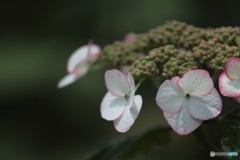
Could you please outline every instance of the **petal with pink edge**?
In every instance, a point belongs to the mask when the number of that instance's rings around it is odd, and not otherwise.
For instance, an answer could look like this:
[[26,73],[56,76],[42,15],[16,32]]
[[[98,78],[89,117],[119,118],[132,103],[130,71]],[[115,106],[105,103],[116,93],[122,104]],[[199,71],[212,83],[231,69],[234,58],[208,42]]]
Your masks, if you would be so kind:
[[216,89],[214,88],[211,93],[205,96],[194,96],[190,97],[187,103],[190,115],[197,119],[202,120],[207,120],[213,118],[217,116],[221,113],[222,107],[222,102],[220,97]]
[[101,48],[97,45],[93,44],[89,44],[90,50],[89,49],[89,54],[90,56],[94,56],[95,57],[99,55],[101,51]]
[[[129,83],[130,88],[131,90],[135,90],[135,84],[133,76],[129,73],[127,75],[127,79]],[[134,94],[135,94],[135,93],[134,92]]]
[[58,88],[62,88],[73,83],[74,82],[78,79],[79,79],[79,76],[73,74],[69,74],[67,75],[63,78],[61,79],[57,86]]
[[233,98],[236,102],[240,103],[240,96],[236,97],[233,97]]
[[142,97],[140,95],[136,95],[134,98],[133,106],[131,107],[127,107],[124,112],[118,119],[114,120],[114,125],[117,131],[120,132],[124,132],[128,131],[135,121],[138,116],[139,113],[142,105]]
[[96,55],[100,53],[100,47],[96,45],[92,44],[88,44],[88,45],[83,46],[79,48],[75,51],[73,52],[68,61],[68,65],[67,66],[68,72],[72,73],[76,67],[81,61],[85,59],[90,55]]
[[187,107],[185,102],[184,102],[182,107],[180,111],[176,114],[169,114],[165,112],[164,111],[164,115],[169,124],[175,132],[181,135],[186,135],[190,133],[200,126],[203,121],[201,120],[196,119],[191,116],[188,111],[188,107]]
[[77,64],[86,58],[88,54],[89,49],[88,45],[84,45],[86,46],[83,46],[79,48],[75,51],[73,52],[68,61],[68,67],[67,65],[68,71],[69,72],[73,72]]
[[203,70],[193,70],[185,73],[182,78],[178,80],[177,85],[182,88],[186,92],[192,95],[206,95],[210,93],[214,87],[213,82],[207,71]]
[[182,104],[185,98],[185,97],[183,89],[179,88],[176,84],[176,82],[179,78],[180,77],[175,77],[171,79],[173,80],[167,80],[163,83],[162,84],[159,89],[157,93],[156,100],[157,105],[165,112],[167,113],[174,114],[180,111]]
[[220,76],[219,79],[219,88],[222,95],[229,97],[236,97],[240,96],[240,80],[230,80],[226,75],[224,71]]
[[116,119],[123,113],[127,102],[125,98],[123,97],[117,97],[113,95],[109,92],[108,91],[102,101],[101,106],[101,114],[102,118],[106,119],[107,120],[114,120]]
[[89,69],[90,65],[89,64],[88,59],[85,59],[80,62],[82,63],[77,64],[74,69],[72,73],[73,74],[78,74],[87,73]]
[[115,69],[111,70],[106,71],[105,76],[105,81],[107,89],[114,95],[117,96],[123,96],[129,92],[130,90],[129,83],[127,79],[126,75],[125,75],[121,72]]
[[240,67],[240,58],[229,58],[226,63],[225,68],[225,72],[228,78],[232,80],[240,79],[240,71],[239,73]]

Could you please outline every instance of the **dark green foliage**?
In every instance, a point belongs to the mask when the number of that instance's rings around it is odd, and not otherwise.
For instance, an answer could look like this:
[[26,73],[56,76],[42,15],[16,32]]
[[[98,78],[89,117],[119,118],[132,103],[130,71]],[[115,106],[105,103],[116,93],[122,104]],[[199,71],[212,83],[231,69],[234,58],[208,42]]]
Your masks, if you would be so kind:
[[160,126],[154,128],[138,132],[132,134],[126,135],[121,138],[113,140],[103,146],[87,157],[85,160],[120,160],[118,159],[125,160],[129,160],[134,158],[149,151],[154,147],[156,147],[160,145],[165,145],[169,143],[170,141],[170,131],[171,131],[170,127],[166,127]]
[[[234,110],[232,110],[227,114],[223,115],[225,116],[220,117],[220,121],[222,126],[222,131],[223,135],[221,141],[222,149],[226,152],[238,152],[238,155],[240,151],[240,120],[239,122],[240,116],[240,109],[238,108]],[[227,157],[232,160],[236,160],[239,159],[239,155],[237,157]]]

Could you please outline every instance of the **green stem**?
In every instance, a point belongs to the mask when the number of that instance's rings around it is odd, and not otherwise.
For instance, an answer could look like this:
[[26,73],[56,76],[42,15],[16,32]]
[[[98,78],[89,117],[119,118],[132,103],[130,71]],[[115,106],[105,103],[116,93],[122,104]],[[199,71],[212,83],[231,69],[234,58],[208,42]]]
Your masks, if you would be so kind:
[[141,84],[145,79],[145,78],[141,79],[140,79],[137,84],[135,88],[135,93]]
[[216,83],[221,73],[221,70],[216,69],[214,72],[213,76],[212,77],[213,83]]
[[[197,128],[193,133],[196,138],[202,145],[202,146],[210,152],[211,151],[218,152],[222,152],[224,151],[220,148],[214,143],[213,142],[204,132],[201,126]],[[229,159],[228,158],[224,156],[220,157],[225,160]]]
[[108,65],[108,63],[98,63],[91,65],[89,69],[89,71],[94,71],[104,67]]
[[156,88],[158,90],[161,84],[159,81],[159,79],[151,79],[153,84]]

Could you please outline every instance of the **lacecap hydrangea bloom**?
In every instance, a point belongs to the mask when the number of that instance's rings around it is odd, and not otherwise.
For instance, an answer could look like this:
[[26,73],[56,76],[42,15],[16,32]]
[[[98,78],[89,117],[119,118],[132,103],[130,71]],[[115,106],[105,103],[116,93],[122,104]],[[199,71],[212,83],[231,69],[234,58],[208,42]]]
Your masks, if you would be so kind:
[[134,80],[131,74],[126,75],[119,71],[120,70],[112,69],[114,70],[110,70],[106,71],[105,76],[105,81],[108,91],[104,97],[101,104],[101,114],[102,118],[103,118],[110,121],[114,121],[114,125],[117,131],[121,132],[125,132],[128,131],[135,121],[138,116],[139,113],[142,105],[142,97],[139,95],[135,95],[135,85]]
[[74,51],[70,57],[67,64],[67,71],[70,73],[61,79],[57,86],[59,87],[57,88],[61,88],[71,84],[77,80],[82,77],[88,72],[89,68],[93,62],[97,59],[99,55],[101,50],[99,46],[94,44],[88,43],[90,44],[81,47]]
[[203,70],[193,70],[185,73],[182,78],[175,76],[170,80],[166,80],[160,87],[157,93],[156,100],[157,104],[163,111],[165,117],[169,124],[173,129],[176,132],[181,135],[186,135],[193,131],[200,126],[203,121],[213,118],[220,114],[222,107],[222,102],[220,97],[218,93],[214,87],[213,82],[207,71]]
[[233,97],[234,99],[235,100],[240,103],[240,58],[229,58],[226,63],[224,72],[220,75],[219,80],[219,88],[222,95],[229,97]]

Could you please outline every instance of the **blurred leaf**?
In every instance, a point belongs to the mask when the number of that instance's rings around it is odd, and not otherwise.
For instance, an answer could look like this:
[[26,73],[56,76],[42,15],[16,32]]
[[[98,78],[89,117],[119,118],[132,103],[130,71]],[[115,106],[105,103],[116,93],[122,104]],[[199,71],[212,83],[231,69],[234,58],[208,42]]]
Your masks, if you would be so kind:
[[[240,152],[240,108],[236,108],[238,109],[233,110],[221,117],[220,116],[220,121],[223,127],[222,126],[223,134],[221,141],[222,149],[226,152]],[[229,159],[234,160],[239,159],[239,157],[232,157],[228,156]]]
[[145,152],[156,146],[161,145],[168,144],[169,141],[170,143],[170,131],[171,131],[170,127],[163,126],[159,126],[146,130],[127,135],[121,138],[113,140],[104,145],[103,147],[97,150],[86,158],[86,160],[107,160],[112,159],[110,160],[127,159],[131,159],[137,156],[137,154],[140,154]]

